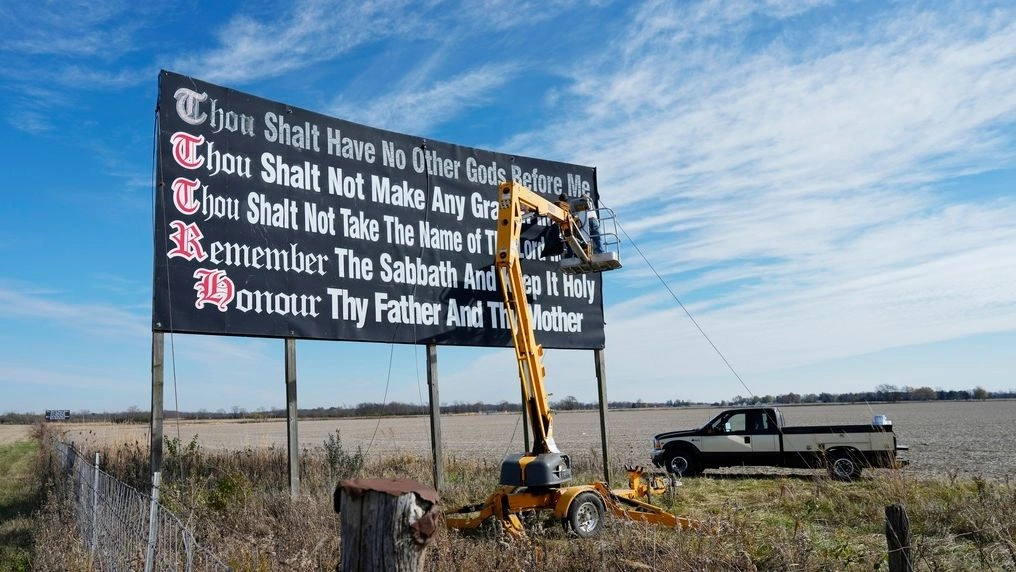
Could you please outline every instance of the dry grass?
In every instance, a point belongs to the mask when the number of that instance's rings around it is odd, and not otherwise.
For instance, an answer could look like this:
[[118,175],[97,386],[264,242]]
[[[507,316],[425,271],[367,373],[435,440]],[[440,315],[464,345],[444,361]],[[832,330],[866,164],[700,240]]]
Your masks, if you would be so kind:
[[[805,474],[720,475],[686,480],[670,510],[711,523],[711,532],[680,532],[611,520],[607,533],[589,541],[570,538],[556,522],[530,521],[530,541],[510,543],[489,528],[466,534],[441,528],[428,551],[427,570],[644,570],[860,570],[887,569],[883,511],[888,504],[903,503],[913,524],[916,565],[919,570],[1016,569],[1016,485],[1005,479],[917,478],[901,473],[880,470],[855,483],[834,482],[815,471]],[[285,449],[272,446],[207,452],[196,438],[184,441],[171,440],[165,457],[163,499],[184,521],[191,522],[202,542],[239,570],[334,570],[339,558],[339,519],[332,509],[331,495],[338,480],[356,476],[411,478],[426,483],[432,478],[429,459],[408,452],[366,457],[339,434],[301,452],[302,497],[289,499]],[[449,507],[480,501],[496,485],[497,463],[454,456],[446,462],[442,505]],[[144,490],[147,479],[147,451],[137,442],[101,450],[106,470]],[[39,518],[49,550],[73,555],[73,547],[61,548],[59,507],[52,507]],[[595,455],[576,455],[577,482],[591,482],[600,472]]]

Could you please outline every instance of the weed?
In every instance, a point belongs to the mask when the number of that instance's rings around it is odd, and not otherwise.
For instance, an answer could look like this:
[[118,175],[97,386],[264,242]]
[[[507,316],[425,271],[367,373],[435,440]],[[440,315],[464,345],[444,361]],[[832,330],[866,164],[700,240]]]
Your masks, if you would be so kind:
[[355,453],[350,453],[346,451],[341,440],[340,430],[336,429],[334,435],[329,434],[323,445],[330,478],[334,480],[348,479],[358,474],[364,465],[365,457],[361,447],[357,447]]

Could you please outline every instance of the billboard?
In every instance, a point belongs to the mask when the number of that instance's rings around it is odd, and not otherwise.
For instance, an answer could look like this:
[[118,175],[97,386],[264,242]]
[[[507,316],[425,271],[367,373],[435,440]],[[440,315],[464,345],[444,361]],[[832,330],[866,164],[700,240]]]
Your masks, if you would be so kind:
[[65,421],[70,419],[71,410],[45,410],[45,419],[48,421]]
[[[498,183],[512,178],[552,200],[562,193],[574,199],[585,192],[597,199],[594,168],[481,150],[368,127],[268,100],[163,70],[160,74],[157,140],[153,331],[307,339],[487,346],[510,346],[511,338],[493,264]],[[566,275],[560,272],[557,258],[540,258],[547,221],[537,218],[523,235],[523,267],[538,340],[547,348],[602,349],[604,342],[600,274]]]

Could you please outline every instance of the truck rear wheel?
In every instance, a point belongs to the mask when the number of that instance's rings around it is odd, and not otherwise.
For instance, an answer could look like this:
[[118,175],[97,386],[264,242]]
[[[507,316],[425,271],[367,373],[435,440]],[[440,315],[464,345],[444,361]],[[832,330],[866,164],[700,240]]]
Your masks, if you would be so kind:
[[686,450],[679,450],[671,453],[666,462],[666,469],[671,473],[680,476],[693,476],[699,474],[702,470],[699,466],[696,458],[694,454]]
[[604,514],[604,508],[603,501],[596,492],[587,491],[579,494],[573,499],[568,509],[568,522],[573,532],[581,538],[588,538],[598,535],[603,526]]
[[830,476],[834,479],[845,481],[853,481],[861,476],[862,468],[857,456],[848,451],[837,451],[829,455],[828,460],[828,468]]

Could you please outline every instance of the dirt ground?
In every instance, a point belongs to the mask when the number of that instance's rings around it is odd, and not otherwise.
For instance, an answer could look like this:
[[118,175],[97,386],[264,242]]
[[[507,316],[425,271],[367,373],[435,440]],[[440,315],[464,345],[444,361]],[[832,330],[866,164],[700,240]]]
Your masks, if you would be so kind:
[[[1016,472],[1016,456],[1009,447],[1016,430],[1016,400],[995,400],[983,402],[931,402],[869,405],[817,405],[784,407],[787,425],[868,423],[874,414],[885,414],[892,421],[900,444],[911,448],[904,456],[912,462],[906,470],[915,475],[1003,478]],[[298,425],[299,447],[309,449],[319,447],[338,430],[348,451],[360,447],[373,457],[399,452],[430,456],[430,425],[426,416],[372,419],[301,420]],[[721,409],[713,408],[610,411],[607,420],[611,465],[619,470],[623,464],[648,464],[651,439],[656,432],[700,426]],[[496,415],[446,415],[441,418],[441,439],[445,458],[487,459],[497,463],[506,453],[523,451],[523,429],[520,415],[500,414]],[[164,423],[165,438],[179,438],[185,443],[196,437],[203,449],[238,449],[264,447],[286,447],[286,421],[243,422],[179,421],[169,418]],[[578,462],[600,458],[600,434],[598,413],[594,411],[556,413],[554,429],[558,446]],[[102,442],[110,444],[149,441],[147,425],[61,424],[68,440],[81,444]],[[30,428],[23,426],[0,426],[0,444],[28,437]]]

